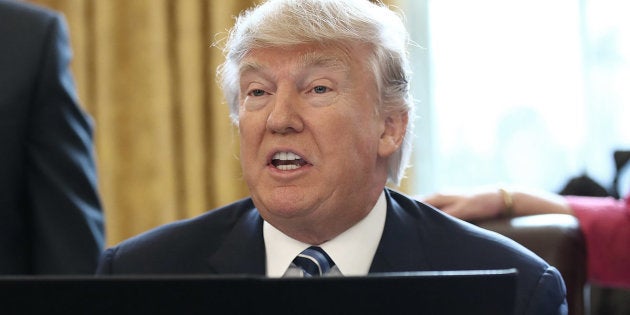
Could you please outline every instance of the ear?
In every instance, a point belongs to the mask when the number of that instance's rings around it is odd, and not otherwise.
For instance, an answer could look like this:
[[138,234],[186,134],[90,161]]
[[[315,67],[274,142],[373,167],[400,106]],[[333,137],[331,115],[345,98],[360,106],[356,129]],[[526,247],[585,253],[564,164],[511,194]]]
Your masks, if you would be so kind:
[[408,122],[408,113],[394,113],[385,117],[384,122],[384,128],[379,141],[378,153],[381,158],[386,158],[393,154],[401,145],[405,134]]

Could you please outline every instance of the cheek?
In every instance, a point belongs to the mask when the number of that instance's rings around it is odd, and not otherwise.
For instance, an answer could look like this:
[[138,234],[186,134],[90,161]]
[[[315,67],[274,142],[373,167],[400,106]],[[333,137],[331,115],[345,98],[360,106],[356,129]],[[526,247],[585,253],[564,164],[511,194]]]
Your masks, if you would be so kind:
[[239,130],[241,138],[248,138],[252,136],[259,135],[266,129],[266,122],[268,114],[264,111],[249,111],[241,107],[239,114]]
[[241,153],[242,158],[253,158],[260,144],[261,139],[264,134],[265,128],[265,123],[264,119],[259,118],[258,115],[254,115],[242,111],[239,118],[239,133]]
[[378,131],[379,127],[373,116],[367,115],[358,115],[356,111],[342,116],[332,121],[328,119],[330,123],[326,127],[322,126],[320,130],[325,130],[327,142],[330,146],[330,151],[334,156],[338,156],[340,160],[340,165],[349,165],[359,166],[359,164],[369,163],[374,160],[377,154],[379,133]]

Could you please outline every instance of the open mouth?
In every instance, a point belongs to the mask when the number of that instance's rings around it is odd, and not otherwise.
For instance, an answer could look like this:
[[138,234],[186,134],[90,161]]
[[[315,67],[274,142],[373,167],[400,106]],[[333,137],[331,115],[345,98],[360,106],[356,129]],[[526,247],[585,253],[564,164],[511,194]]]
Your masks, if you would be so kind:
[[284,171],[295,170],[309,163],[301,157],[294,153],[290,152],[278,152],[274,154],[271,160],[271,165],[278,169]]

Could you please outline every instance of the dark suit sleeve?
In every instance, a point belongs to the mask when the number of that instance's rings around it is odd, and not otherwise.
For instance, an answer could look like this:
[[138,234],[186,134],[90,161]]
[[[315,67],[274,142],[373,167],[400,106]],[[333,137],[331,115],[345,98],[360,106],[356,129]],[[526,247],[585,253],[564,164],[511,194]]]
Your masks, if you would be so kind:
[[112,274],[113,272],[113,267],[112,267],[115,254],[117,250],[117,247],[112,247],[114,248],[109,248],[105,250],[101,256],[96,269],[96,274],[101,275],[105,275]]
[[538,315],[551,315],[568,314],[568,307],[566,299],[566,289],[559,271],[553,267],[548,267],[541,276],[531,298],[529,299],[530,303],[527,307],[525,314]]
[[41,58],[34,99],[30,109],[27,142],[27,155],[28,199],[30,203],[32,226],[32,271],[36,274],[52,274],[93,273],[99,256],[104,246],[104,223],[101,205],[97,191],[97,179],[92,138],[92,124],[88,115],[79,107],[72,76],[69,67],[71,53],[65,21],[60,15],[52,15],[49,21]]

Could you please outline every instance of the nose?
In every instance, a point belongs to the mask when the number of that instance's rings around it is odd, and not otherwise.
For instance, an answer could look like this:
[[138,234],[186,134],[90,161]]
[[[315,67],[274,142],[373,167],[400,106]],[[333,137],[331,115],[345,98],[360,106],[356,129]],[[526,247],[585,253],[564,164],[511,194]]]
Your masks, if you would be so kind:
[[283,87],[278,89],[274,97],[274,102],[271,110],[267,118],[267,129],[273,133],[285,134],[295,132],[302,132],[304,125],[300,111],[301,107],[300,104],[299,93],[293,89],[287,87]]

